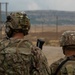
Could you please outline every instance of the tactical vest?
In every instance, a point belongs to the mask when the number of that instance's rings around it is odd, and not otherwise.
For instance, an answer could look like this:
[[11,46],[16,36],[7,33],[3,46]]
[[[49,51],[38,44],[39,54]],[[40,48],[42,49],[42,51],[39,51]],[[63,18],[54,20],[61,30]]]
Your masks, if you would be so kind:
[[30,41],[26,40],[17,40],[11,39],[13,40],[4,40],[0,42],[0,75],[50,75],[50,71],[49,70],[47,61],[44,55],[42,54],[40,49],[34,46],[33,45]]
[[51,69],[51,73],[53,73],[50,75],[75,75],[75,56],[71,56],[63,59],[60,59],[60,60],[52,64],[50,68]]

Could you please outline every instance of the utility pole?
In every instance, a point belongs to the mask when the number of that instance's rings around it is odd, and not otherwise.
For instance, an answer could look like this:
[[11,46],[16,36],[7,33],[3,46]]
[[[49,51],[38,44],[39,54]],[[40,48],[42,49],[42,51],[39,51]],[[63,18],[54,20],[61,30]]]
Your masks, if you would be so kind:
[[8,3],[6,1],[5,5],[6,9],[5,7],[6,11],[6,17],[8,15],[7,12],[7,7]]
[[2,9],[1,11],[2,7],[1,9],[2,5],[5,5],[5,12],[7,17],[7,9],[8,3],[6,2],[0,2],[0,24],[2,21]]
[[56,38],[58,38],[58,16],[56,16],[56,36],[57,34]]
[[43,33],[43,26],[44,22],[42,22],[42,35]]
[[[5,20],[7,16],[7,5],[9,4],[7,2],[0,2],[0,26],[2,30],[2,38],[3,38],[3,36],[5,36],[5,33],[4,33],[4,24],[2,24],[2,18],[3,17],[2,14],[5,16]],[[2,6],[4,6],[6,8],[3,10]],[[4,11],[4,14],[3,13],[2,11]],[[3,20],[4,23],[4,20]],[[4,11],[5,10],[5,11]],[[4,15],[5,14],[5,15]]]
[[0,4],[0,24],[1,22],[1,2]]

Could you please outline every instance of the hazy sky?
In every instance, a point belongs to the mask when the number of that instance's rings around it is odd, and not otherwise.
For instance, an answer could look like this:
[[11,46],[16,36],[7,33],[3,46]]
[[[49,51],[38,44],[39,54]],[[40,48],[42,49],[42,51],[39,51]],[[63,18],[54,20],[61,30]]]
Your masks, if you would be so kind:
[[[0,0],[0,2],[8,2],[8,10],[11,11],[17,11],[30,10],[57,10],[70,11],[75,11],[75,0]],[[2,4],[2,10],[4,8],[4,4]]]

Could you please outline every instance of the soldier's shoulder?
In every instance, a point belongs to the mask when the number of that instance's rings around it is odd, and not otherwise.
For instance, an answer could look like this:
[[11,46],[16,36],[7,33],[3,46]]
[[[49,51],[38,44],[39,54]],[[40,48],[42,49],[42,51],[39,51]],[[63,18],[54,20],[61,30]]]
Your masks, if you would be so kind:
[[58,67],[62,62],[64,59],[65,58],[60,58],[60,59],[54,62],[50,65],[51,74],[54,74]]
[[60,64],[64,59],[65,58],[60,58],[60,59],[56,61],[51,64],[51,68],[53,66],[56,66]]
[[54,69],[58,69],[57,68],[62,62],[65,58],[60,58],[60,59],[54,62],[50,65],[50,69],[54,71]]

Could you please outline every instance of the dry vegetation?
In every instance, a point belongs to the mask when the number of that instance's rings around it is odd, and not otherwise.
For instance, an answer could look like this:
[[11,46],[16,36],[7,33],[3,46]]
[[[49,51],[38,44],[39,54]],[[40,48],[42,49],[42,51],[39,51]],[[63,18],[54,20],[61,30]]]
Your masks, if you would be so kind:
[[49,26],[43,25],[45,26],[39,25],[41,26],[32,26],[30,32],[29,31],[30,39],[35,42],[37,42],[35,41],[39,38],[41,38],[45,40],[45,45],[58,46],[59,46],[59,40],[61,36],[62,33],[67,30],[75,30],[75,26],[71,25],[67,26],[68,25],[62,26],[58,26],[57,30],[56,27],[57,26]]

